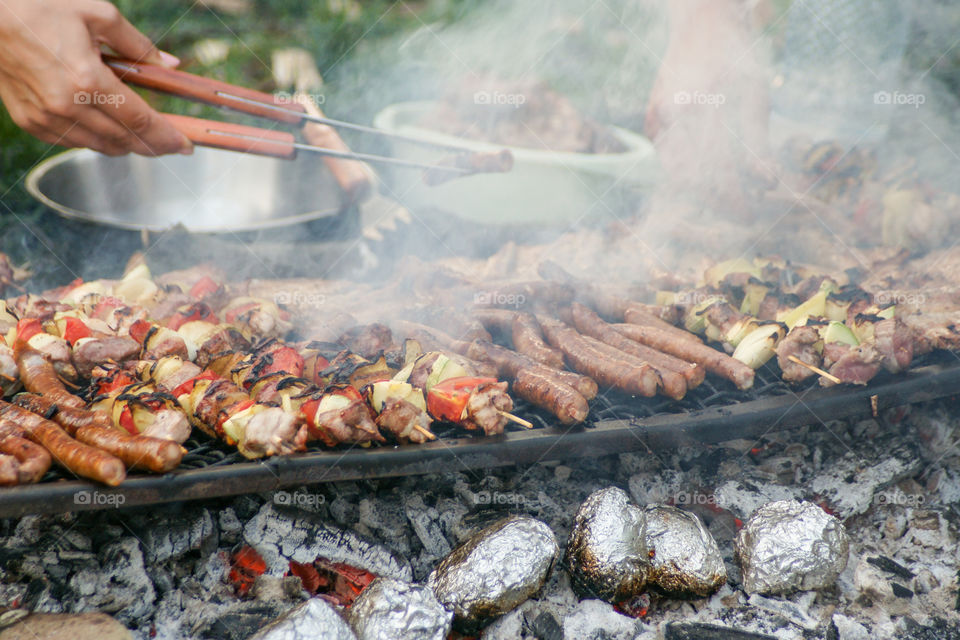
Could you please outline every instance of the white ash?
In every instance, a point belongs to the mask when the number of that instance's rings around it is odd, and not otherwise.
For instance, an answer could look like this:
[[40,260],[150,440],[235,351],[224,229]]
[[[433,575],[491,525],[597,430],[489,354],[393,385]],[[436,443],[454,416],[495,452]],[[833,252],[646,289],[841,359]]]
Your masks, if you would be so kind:
[[[596,609],[596,619],[635,624],[637,639],[662,640],[667,622],[714,624],[782,639],[817,640],[902,638],[912,640],[960,638],[960,616],[957,612],[960,506],[960,404],[944,402],[917,407],[902,416],[888,412],[875,421],[837,422],[779,433],[760,440],[646,453],[634,452],[593,459],[565,460],[561,466],[543,465],[314,486],[297,491],[299,505],[276,505],[272,494],[92,513],[0,520],[0,604],[51,612],[71,612],[103,607],[122,617],[137,639],[244,638],[301,603],[308,594],[294,591],[298,578],[283,579],[288,560],[310,561],[312,553],[338,553],[420,584],[437,565],[437,551],[455,547],[472,534],[508,514],[527,514],[545,522],[559,540],[566,540],[577,508],[592,491],[613,486],[628,490],[639,506],[659,502],[676,505],[699,516],[715,539],[726,564],[729,580],[714,596],[685,602],[657,595],[644,619],[638,622],[611,609]],[[850,538],[850,562],[831,590],[749,598],[744,592],[731,549],[738,518],[745,520],[756,507],[775,498],[807,499],[843,516]],[[562,639],[564,629],[594,605],[580,605],[567,572],[557,565],[541,592],[486,628],[487,639]],[[231,554],[248,541],[262,549],[272,569],[245,598],[238,597],[228,577]],[[893,596],[893,582],[912,592],[912,597]],[[119,565],[105,561],[121,550]],[[137,565],[135,546],[143,558]]]

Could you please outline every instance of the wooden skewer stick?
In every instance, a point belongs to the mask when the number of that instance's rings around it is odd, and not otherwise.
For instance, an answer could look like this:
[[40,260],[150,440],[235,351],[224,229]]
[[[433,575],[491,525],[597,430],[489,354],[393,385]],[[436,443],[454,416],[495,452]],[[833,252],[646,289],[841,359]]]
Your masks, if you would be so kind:
[[528,429],[534,428],[534,424],[530,422],[506,411],[498,410],[498,413],[507,419]]
[[842,380],[839,378],[820,368],[805,362],[793,355],[789,355],[787,359],[808,369],[827,379],[836,384],[841,384]]
[[414,430],[419,432],[425,436],[430,440],[436,440],[437,436],[428,430],[419,425],[414,425]]

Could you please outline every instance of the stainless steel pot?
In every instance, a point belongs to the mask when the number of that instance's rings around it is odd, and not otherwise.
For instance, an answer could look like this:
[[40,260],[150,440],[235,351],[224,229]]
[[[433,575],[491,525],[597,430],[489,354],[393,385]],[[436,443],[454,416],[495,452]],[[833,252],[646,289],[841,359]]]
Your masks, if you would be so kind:
[[289,161],[197,147],[192,157],[179,155],[150,158],[133,155],[112,158],[86,149],[66,151],[41,163],[28,174],[25,185],[30,194],[66,220],[41,222],[44,233],[50,236],[60,257],[84,277],[104,277],[133,250],[142,249],[158,269],[176,268],[210,259],[229,269],[239,269],[243,275],[320,275],[326,264],[343,258],[343,241],[358,235],[355,211],[342,202],[342,193],[320,158],[305,156]]

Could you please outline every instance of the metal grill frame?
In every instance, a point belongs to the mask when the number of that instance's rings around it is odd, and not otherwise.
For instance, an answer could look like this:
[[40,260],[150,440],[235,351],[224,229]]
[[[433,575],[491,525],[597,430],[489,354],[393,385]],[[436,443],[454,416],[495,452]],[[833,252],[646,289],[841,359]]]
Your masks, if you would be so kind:
[[[64,480],[0,489],[0,517],[115,508],[121,498],[124,507],[238,495],[327,482],[426,474],[487,468],[703,444],[707,445],[739,438],[760,438],[765,434],[842,418],[865,416],[894,407],[925,402],[950,396],[960,391],[960,360],[951,356],[896,376],[887,376],[866,387],[821,389],[815,386],[784,393],[731,402],[727,390],[704,389],[725,402],[714,406],[676,412],[661,412],[648,417],[602,418],[588,426],[538,428],[528,431],[512,431],[496,437],[451,437],[420,445],[318,451],[258,461],[216,463],[202,468],[179,470],[160,476],[133,475],[115,489],[81,480]],[[98,499],[77,500],[84,492]]]

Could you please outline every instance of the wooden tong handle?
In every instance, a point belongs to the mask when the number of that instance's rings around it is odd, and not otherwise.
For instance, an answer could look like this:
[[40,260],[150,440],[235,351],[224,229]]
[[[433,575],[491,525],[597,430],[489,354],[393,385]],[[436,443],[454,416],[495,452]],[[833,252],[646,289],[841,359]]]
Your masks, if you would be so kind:
[[141,63],[104,54],[103,60],[121,80],[127,83],[220,107],[224,107],[252,115],[290,124],[300,124],[303,120],[297,113],[305,113],[302,106],[283,101],[270,94],[183,72],[156,65]]
[[196,145],[288,159],[296,157],[296,149],[293,145],[295,138],[293,134],[289,133],[230,123],[202,119],[186,116],[170,114],[162,114],[169,122]]

